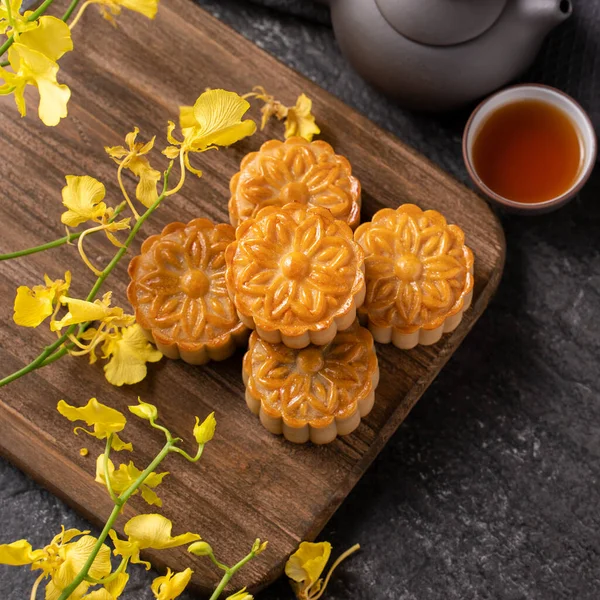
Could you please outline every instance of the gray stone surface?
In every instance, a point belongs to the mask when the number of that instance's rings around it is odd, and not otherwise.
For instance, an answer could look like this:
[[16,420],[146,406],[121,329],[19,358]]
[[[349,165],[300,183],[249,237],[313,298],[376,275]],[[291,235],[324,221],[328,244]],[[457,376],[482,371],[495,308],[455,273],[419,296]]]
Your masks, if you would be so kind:
[[[508,243],[507,268],[498,295],[477,326],[322,533],[338,552],[359,541],[365,549],[340,569],[325,597],[331,600],[597,600],[600,592],[600,378],[598,363],[600,353],[600,181],[598,171],[578,199],[557,213],[537,218],[502,216]],[[411,114],[394,106],[354,75],[337,50],[324,8],[303,0],[199,0],[200,4],[264,48],[399,136],[459,179],[468,182],[460,151],[460,139],[467,112],[442,117]],[[554,85],[574,95],[592,115],[597,130],[600,125],[600,2],[581,0],[575,3],[575,18],[551,34],[527,79]],[[63,524],[84,527],[83,520],[13,467],[0,460],[0,542],[26,537],[41,545]],[[0,568],[0,599],[21,600],[27,597],[33,576],[25,570]],[[125,600],[150,600],[149,574],[137,569]],[[259,595],[264,600],[283,600],[292,597],[285,581]]]

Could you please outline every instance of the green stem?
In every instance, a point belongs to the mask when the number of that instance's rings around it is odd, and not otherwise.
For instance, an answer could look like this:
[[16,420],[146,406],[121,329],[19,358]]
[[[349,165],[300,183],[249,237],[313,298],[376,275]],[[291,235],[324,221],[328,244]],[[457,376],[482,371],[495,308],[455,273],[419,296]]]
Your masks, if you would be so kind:
[[81,0],[72,0],[72,1],[67,10],[62,17],[62,21],[66,22],[71,16],[74,11],[78,5],[80,1]]
[[183,450],[177,447],[172,447],[171,451],[182,455],[188,461],[193,463],[198,462],[202,455],[204,447],[204,445],[200,445],[198,449],[197,454],[193,457]]
[[75,590],[88,575],[90,569],[93,564],[95,559],[108,535],[128,499],[135,493],[151,472],[153,472],[168,454],[173,442],[167,442],[160,452],[151,463],[136,480],[132,483],[130,487],[117,498],[113,509],[99,537],[83,567],[73,580],[70,585],[65,588],[57,600],[67,600]]
[[8,21],[11,28],[15,29],[15,26],[13,17],[12,12],[12,8],[10,2],[10,0],[5,0],[5,4],[6,8]]
[[54,353],[67,339],[67,335],[73,331],[75,327],[71,326],[67,332],[60,337],[52,344],[46,347],[40,355],[30,363],[21,369],[2,379],[0,379],[0,388],[38,368],[42,366],[45,361],[54,354]]
[[[45,0],[36,11],[35,11],[26,19],[30,22],[37,20],[40,16],[44,14],[48,8],[53,2],[55,0]],[[15,40],[14,35],[11,35],[0,47],[0,57],[12,46]]]
[[240,569],[247,563],[255,557],[255,552],[251,551],[248,555],[241,560],[234,566],[227,569],[221,581],[211,596],[209,600],[217,600],[235,573]]
[[[61,246],[65,244],[70,243],[79,238],[83,232],[74,232],[56,240],[37,246],[14,252],[5,254],[0,254],[0,261],[12,259],[30,255],[36,253]],[[108,222],[113,222],[116,217],[121,213],[125,206],[125,204],[123,203],[115,208],[115,212]]]
[[[132,229],[124,245],[115,255],[109,264],[102,272],[86,299],[88,301],[93,301],[105,280],[128,249],[139,230],[147,218],[155,211],[166,196],[169,175],[173,164],[172,161],[164,175],[164,183],[162,193],[146,212],[143,213]],[[55,352],[67,340],[69,335],[75,330],[76,325],[72,325],[67,330],[56,342],[46,347],[42,353],[33,361],[21,369],[0,380],[0,388],[45,365],[46,361],[49,359],[48,365],[66,354],[66,349],[63,353],[57,352],[58,356],[53,356]]]

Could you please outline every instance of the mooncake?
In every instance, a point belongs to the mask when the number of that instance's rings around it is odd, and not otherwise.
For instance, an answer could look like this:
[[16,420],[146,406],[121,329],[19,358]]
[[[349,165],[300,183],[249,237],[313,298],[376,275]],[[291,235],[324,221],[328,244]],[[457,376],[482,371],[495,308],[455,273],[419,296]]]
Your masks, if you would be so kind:
[[355,240],[365,251],[366,299],[359,313],[362,323],[367,325],[377,342],[393,344],[401,349],[409,349],[419,344],[429,345],[437,342],[445,332],[453,331],[461,321],[463,313],[471,303],[474,280],[473,273],[474,255],[466,245],[463,231],[457,225],[449,225],[439,212],[431,210],[423,211],[414,204],[405,204],[396,209],[383,209],[376,213],[371,222],[363,223],[355,232]]
[[328,209],[292,203],[281,207],[267,207],[258,212],[256,219],[247,219],[237,228],[235,241],[226,250],[227,286],[241,321],[268,342],[276,344],[282,342],[291,348],[303,348],[310,343],[321,345],[329,343],[336,333],[351,326],[356,317],[356,309],[363,303],[365,291],[363,250],[353,241],[351,228],[345,223],[335,219]]
[[330,145],[322,141],[309,142],[300,137],[292,137],[284,142],[273,140],[264,143],[258,152],[249,153],[241,162],[240,171],[233,176],[230,183],[231,197],[229,203],[229,212],[232,225],[237,226],[246,219],[255,217],[260,209],[269,206],[282,206],[291,202],[323,207],[329,209],[336,219],[344,220],[353,230],[360,222],[361,187],[358,179],[352,175],[351,165],[345,157],[336,154]]
[[136,320],[164,355],[172,359],[180,358],[192,364],[202,364],[210,360],[223,360],[232,354],[237,346],[246,343],[249,331],[241,322],[227,291],[225,279],[225,249],[235,238],[235,230],[228,224],[214,224],[206,219],[195,219],[187,224],[176,222],[165,227],[160,235],[153,235],[143,242],[140,255],[133,258],[129,266],[130,283],[127,290],[128,298],[134,309]]
[[292,349],[282,344],[271,344],[258,336],[256,332],[252,333],[243,364],[243,375],[246,386],[246,402],[251,411],[259,417],[264,427],[274,434],[283,434],[289,441],[300,443],[311,441],[317,444],[329,443],[339,435],[347,435],[356,429],[361,421],[372,409],[379,378],[379,370],[372,335],[356,321],[352,326],[336,335],[332,342],[323,346],[312,346],[299,350]]

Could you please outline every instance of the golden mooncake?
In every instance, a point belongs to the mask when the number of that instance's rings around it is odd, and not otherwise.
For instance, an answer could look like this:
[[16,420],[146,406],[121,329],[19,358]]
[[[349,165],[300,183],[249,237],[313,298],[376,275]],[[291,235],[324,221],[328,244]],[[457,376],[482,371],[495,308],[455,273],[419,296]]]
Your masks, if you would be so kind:
[[180,358],[192,364],[203,364],[210,360],[222,360],[230,356],[237,346],[246,343],[249,331],[241,322],[227,291],[225,279],[225,249],[235,238],[235,230],[228,224],[214,224],[206,219],[195,219],[187,224],[176,222],[165,227],[160,235],[153,235],[143,242],[140,255],[133,258],[129,266],[130,283],[127,290],[128,299],[135,310],[136,320],[162,353],[173,359]]
[[255,219],[247,219],[236,230],[236,241],[226,249],[227,286],[241,320],[247,326],[255,329],[262,338],[272,343],[282,343],[293,348],[303,348],[311,343],[321,345],[329,343],[338,331],[350,327],[356,318],[356,309],[363,303],[365,291],[363,250],[353,241],[351,228],[345,223],[335,219],[328,209],[293,203],[280,207],[266,207],[260,211]]
[[289,441],[300,443],[311,441],[317,444],[330,443],[338,435],[347,435],[356,429],[361,421],[372,409],[379,378],[378,364],[372,335],[356,321],[351,327],[337,334],[331,343],[323,346],[312,346],[299,350],[292,349],[282,344],[270,344],[253,332],[250,338],[249,349],[244,358],[243,375],[246,386],[246,401],[251,411],[260,417],[261,422],[271,433],[284,435]]
[[391,342],[399,348],[408,349],[420,344],[429,345],[437,342],[445,332],[453,331],[461,321],[463,313],[471,304],[473,285],[473,254],[466,245],[463,231],[457,225],[449,225],[439,212],[431,210],[423,211],[414,204],[405,204],[396,209],[383,209],[376,213],[371,222],[362,224],[355,232],[355,240],[365,251],[366,298],[359,314],[362,323],[367,323],[376,341],[383,343]]
[[345,221],[353,229],[360,223],[361,185],[352,174],[350,164],[346,158],[336,154],[330,145],[322,141],[309,142],[300,137],[292,137],[284,142],[273,140],[264,143],[258,152],[249,153],[242,161],[239,172],[232,177],[230,184],[231,198],[229,202],[229,212],[232,225],[237,226],[246,219],[255,217],[260,209],[269,206],[281,206],[293,202],[328,208],[337,219]]

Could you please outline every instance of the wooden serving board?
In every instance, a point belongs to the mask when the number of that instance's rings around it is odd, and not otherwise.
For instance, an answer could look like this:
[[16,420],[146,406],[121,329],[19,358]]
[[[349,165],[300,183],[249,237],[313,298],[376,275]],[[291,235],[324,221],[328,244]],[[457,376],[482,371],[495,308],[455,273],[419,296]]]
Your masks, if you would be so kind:
[[[112,505],[94,479],[95,459],[103,443],[71,434],[72,426],[54,410],[59,399],[80,405],[93,396],[124,411],[140,397],[159,406],[162,421],[192,449],[194,414],[203,417],[214,409],[218,420],[217,434],[198,466],[172,455],[163,466],[172,473],[158,491],[164,501],[164,514],[175,522],[174,533],[193,530],[209,541],[222,561],[232,564],[247,552],[255,537],[269,540],[269,550],[247,566],[232,584],[257,589],[274,580],[282,571],[285,560],[301,541],[315,538],[483,312],[501,277],[505,250],[502,229],[484,202],[407,146],[279,62],[186,0],[162,0],[157,19],[153,23],[125,11],[115,30],[91,7],[74,33],[76,51],[62,59],[60,75],[73,91],[68,118],[54,129],[45,128],[35,116],[36,93],[27,94],[30,116],[19,119],[11,97],[0,98],[0,133],[2,140],[0,253],[27,247],[61,236],[61,193],[65,174],[90,174],[107,184],[107,200],[120,201],[113,165],[102,146],[119,144],[135,124],[141,128],[143,140],[157,133],[159,148],[165,147],[165,121],[177,118],[179,104],[191,104],[206,87],[221,87],[243,93],[259,83],[288,105],[303,91],[312,97],[322,136],[350,160],[363,188],[363,221],[380,208],[408,202],[439,210],[463,228],[476,259],[474,301],[458,329],[436,345],[403,352],[389,345],[377,348],[382,375],[374,409],[356,432],[325,447],[296,446],[268,433],[244,406],[240,351],[226,362],[197,367],[166,359],[151,367],[147,380],[133,387],[115,388],[106,383],[100,366],[88,366],[86,359],[67,357],[0,390],[0,452],[94,523],[103,523]],[[13,325],[11,304],[17,286],[38,284],[44,272],[56,278],[68,267],[73,271],[73,295],[85,297],[94,277],[80,262],[75,248],[67,247],[0,264],[1,319],[0,342],[0,375],[6,375],[29,363],[53,337],[45,327],[33,330]],[[227,221],[228,183],[243,156],[269,137],[282,136],[282,126],[276,123],[268,130],[227,149],[199,156],[204,176],[200,181],[190,176],[182,193],[167,200],[144,228],[144,235],[156,234],[170,221],[205,217],[218,221]],[[181,569],[189,565],[195,570],[194,583],[205,591],[213,588],[220,575],[206,560],[195,559],[183,549],[147,554],[157,567]],[[162,445],[162,436],[131,415],[124,437],[134,443],[136,465],[146,465]],[[126,307],[127,262],[123,260],[104,288],[114,290],[116,302]],[[97,265],[104,264],[115,249],[100,240],[89,254]],[[152,510],[136,496],[125,516]],[[91,449],[88,458],[78,454],[82,445]],[[140,238],[132,249],[132,257],[142,243]]]

